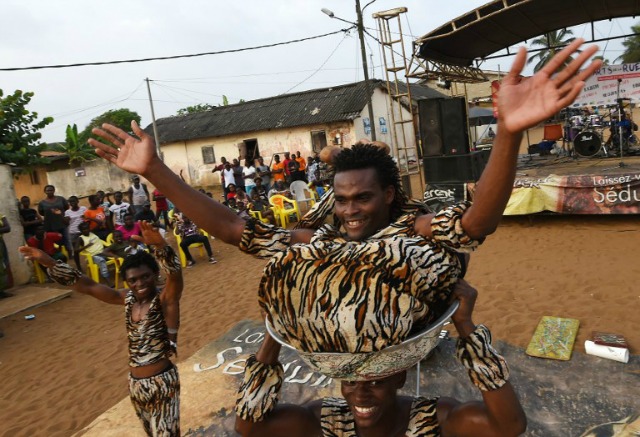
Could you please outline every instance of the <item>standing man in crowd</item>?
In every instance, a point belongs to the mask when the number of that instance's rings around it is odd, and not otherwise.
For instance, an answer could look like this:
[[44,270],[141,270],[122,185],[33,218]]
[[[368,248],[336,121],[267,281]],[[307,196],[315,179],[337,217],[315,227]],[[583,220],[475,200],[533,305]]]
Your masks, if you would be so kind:
[[[258,165],[256,168],[257,177],[261,178],[262,185],[267,193],[271,183],[271,172],[268,166],[264,165],[264,160],[261,156],[258,159]],[[256,183],[257,186],[257,180]],[[255,182],[255,177],[254,180]]]
[[129,188],[127,194],[128,194],[129,202],[134,210],[134,214],[136,214],[142,210],[144,203],[149,201],[149,192],[146,184],[142,184],[138,175],[132,176],[132,184]]
[[285,167],[284,162],[280,162],[280,157],[277,153],[274,157],[274,162],[272,165],[272,169],[271,173],[273,177],[273,184],[279,181],[285,182]]
[[301,180],[307,182],[306,177],[306,161],[301,155],[300,151],[297,151],[296,154],[295,159],[298,165],[298,173],[294,178],[294,180]]
[[19,212],[20,216],[20,220],[23,227],[25,240],[36,234],[35,233],[36,228],[44,222],[36,210],[30,207],[30,198],[27,196],[22,196],[20,200],[20,208]]
[[67,224],[70,243],[73,249],[73,256],[76,267],[80,269],[80,263],[79,254],[75,249],[77,246],[78,239],[81,233],[79,227],[84,221],[84,214],[88,208],[79,205],[79,200],[77,196],[70,196],[68,200],[70,207],[69,209],[65,211],[65,220]]
[[67,227],[64,218],[65,211],[70,208],[67,201],[64,197],[55,195],[55,187],[52,185],[46,185],[44,189],[46,197],[38,203],[38,213],[44,218],[43,223],[46,232],[56,232],[63,235],[63,239],[61,243],[67,247],[68,252],[71,253],[73,249],[67,235]]
[[[3,235],[8,233],[12,230],[6,217],[0,212],[0,299],[10,297],[13,295],[5,291],[5,290],[13,285],[13,281],[6,244],[3,239]],[[0,330],[0,337],[4,336]]]

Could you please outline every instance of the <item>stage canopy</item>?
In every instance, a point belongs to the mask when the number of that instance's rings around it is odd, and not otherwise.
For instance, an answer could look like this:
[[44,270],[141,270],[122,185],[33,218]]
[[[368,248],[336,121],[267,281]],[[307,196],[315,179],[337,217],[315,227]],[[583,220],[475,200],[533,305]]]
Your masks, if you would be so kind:
[[457,67],[470,67],[475,59],[480,59],[524,41],[552,31],[580,24],[621,17],[634,16],[640,13],[640,0],[496,0],[459,17],[416,40],[414,55],[427,61],[441,63]]

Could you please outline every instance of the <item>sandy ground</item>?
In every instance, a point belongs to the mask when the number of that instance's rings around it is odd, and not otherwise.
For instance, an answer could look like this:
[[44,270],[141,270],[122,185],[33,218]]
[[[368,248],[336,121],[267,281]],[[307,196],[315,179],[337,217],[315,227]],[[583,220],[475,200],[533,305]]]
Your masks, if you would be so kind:
[[[575,350],[584,351],[583,344],[594,329],[622,333],[628,338],[634,354],[640,353],[640,288],[636,286],[640,273],[639,225],[636,217],[536,217],[505,219],[500,227],[473,256],[467,278],[480,292],[475,319],[488,325],[496,337],[525,348],[540,318],[544,315],[578,318],[581,323]],[[85,296],[75,294],[69,298],[31,311],[37,318],[29,322],[20,314],[0,321],[5,337],[0,340],[0,372],[3,388],[0,410],[1,436],[68,436],[81,429],[104,411],[126,396],[126,344],[122,307],[107,305]],[[210,265],[201,257],[197,265],[185,272],[186,286],[181,308],[180,358],[185,359],[234,325],[238,320],[259,318],[255,294],[264,262],[244,255],[234,248],[215,241],[212,245],[219,264]]]

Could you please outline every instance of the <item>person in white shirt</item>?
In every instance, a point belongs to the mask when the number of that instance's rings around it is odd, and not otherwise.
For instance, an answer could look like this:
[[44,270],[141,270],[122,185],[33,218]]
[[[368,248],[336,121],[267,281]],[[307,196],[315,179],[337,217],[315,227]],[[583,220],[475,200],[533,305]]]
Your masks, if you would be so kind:
[[74,261],[77,267],[80,268],[79,254],[75,249],[77,241],[81,233],[79,225],[84,222],[84,212],[88,209],[84,206],[80,206],[78,196],[69,196],[68,201],[70,208],[64,212],[64,219],[67,224],[68,240],[70,242],[73,249],[73,255]]
[[123,201],[123,193],[119,191],[114,193],[114,199],[115,203],[109,207],[109,211],[111,212],[111,216],[113,221],[113,228],[124,225],[124,216],[129,213],[133,214],[133,210],[129,203]]
[[252,164],[251,159],[245,159],[245,165],[243,169],[243,173],[245,185],[245,193],[250,194],[252,189],[255,187],[255,183],[254,179],[256,175],[256,169]]

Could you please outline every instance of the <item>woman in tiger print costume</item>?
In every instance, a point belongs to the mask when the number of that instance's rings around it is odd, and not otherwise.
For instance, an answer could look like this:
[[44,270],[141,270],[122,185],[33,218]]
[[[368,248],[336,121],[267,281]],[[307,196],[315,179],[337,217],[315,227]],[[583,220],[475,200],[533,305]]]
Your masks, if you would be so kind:
[[[129,344],[129,389],[131,401],[147,435],[157,437],[180,437],[179,410],[180,383],[177,369],[169,359],[177,352],[177,332],[179,324],[179,303],[183,287],[182,271],[177,255],[152,225],[142,221],[141,226],[144,242],[152,248],[154,256],[146,252],[140,252],[125,259],[121,267],[121,274],[131,288],[116,290],[95,282],[76,269],[60,261],[56,261],[38,249],[25,246],[18,249],[26,258],[34,260],[46,267],[48,275],[57,282],[71,287],[75,291],[92,296],[104,302],[125,306],[125,318]],[[156,284],[160,268],[166,273],[167,279],[164,287],[161,291]]]

